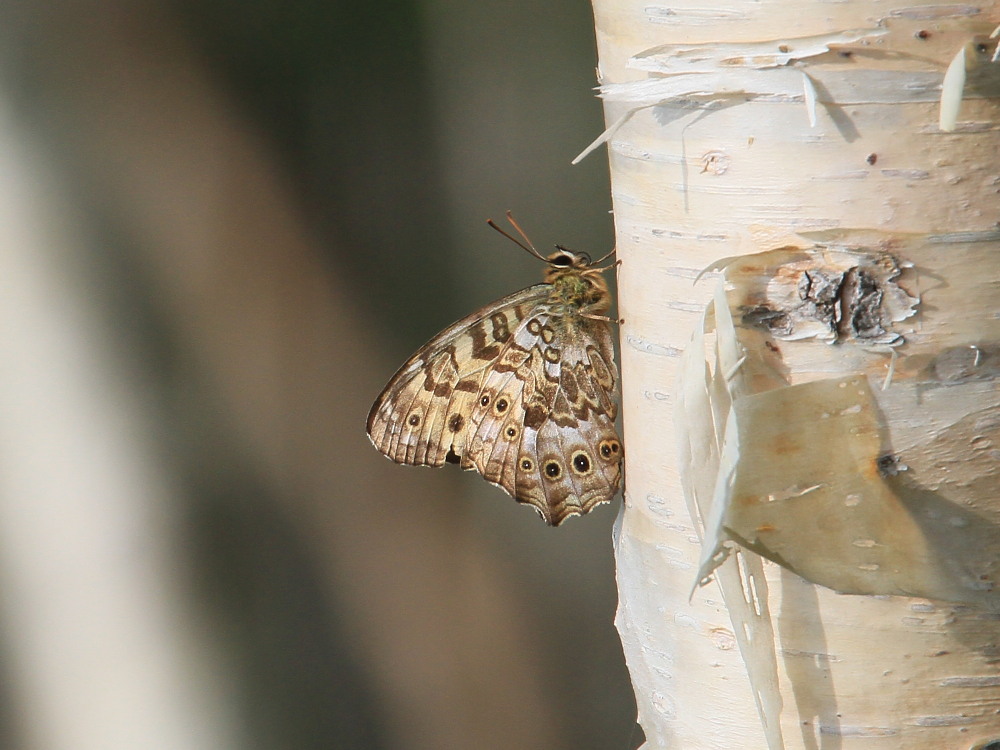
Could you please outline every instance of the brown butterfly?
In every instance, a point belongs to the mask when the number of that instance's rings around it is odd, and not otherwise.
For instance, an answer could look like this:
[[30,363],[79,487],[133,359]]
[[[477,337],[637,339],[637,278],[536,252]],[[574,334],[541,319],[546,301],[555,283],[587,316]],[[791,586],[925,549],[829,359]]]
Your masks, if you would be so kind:
[[439,466],[449,461],[474,470],[522,503],[531,504],[546,522],[554,527],[572,515],[583,514],[614,496],[620,483],[623,451],[614,423],[617,412],[617,375],[608,316],[611,300],[602,269],[593,267],[614,253],[595,261],[560,246],[546,258],[538,253],[508,211],[508,219],[524,240],[523,244],[490,221],[489,225],[547,264],[544,281],[492,303],[445,329],[421,348],[397,371],[370,410],[366,428],[373,445],[389,458],[401,464]]

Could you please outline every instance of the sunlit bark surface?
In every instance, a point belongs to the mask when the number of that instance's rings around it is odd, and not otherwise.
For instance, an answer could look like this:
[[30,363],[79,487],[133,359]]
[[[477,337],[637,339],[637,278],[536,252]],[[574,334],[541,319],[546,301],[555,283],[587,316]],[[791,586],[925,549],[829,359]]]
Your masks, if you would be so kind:
[[[731,3],[658,5],[596,0],[595,11],[619,254],[627,492],[617,543],[620,594],[619,625],[649,748],[983,748],[1000,739],[1000,607],[992,587],[998,575],[998,398],[1000,158],[1000,68],[994,60],[1000,5]],[[964,94],[953,125],[940,108],[942,78],[963,48]],[[701,576],[710,582],[688,597]]]

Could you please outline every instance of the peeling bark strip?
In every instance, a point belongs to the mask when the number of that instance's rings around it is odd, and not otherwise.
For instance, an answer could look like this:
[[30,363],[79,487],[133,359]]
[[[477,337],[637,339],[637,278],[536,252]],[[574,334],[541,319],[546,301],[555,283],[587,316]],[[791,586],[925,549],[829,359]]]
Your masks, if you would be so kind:
[[[812,234],[816,243],[719,260],[711,269],[723,271],[703,326],[684,355],[678,415],[686,491],[693,518],[704,521],[703,551],[698,576],[701,584],[717,579],[737,632],[764,633],[769,603],[758,599],[767,586],[756,554],[811,582],[845,594],[906,596],[960,604],[992,622],[1000,622],[1000,508],[995,500],[1000,474],[1000,324],[1000,283],[987,274],[951,275],[952,285],[937,284],[955,264],[978,270],[1000,251],[1000,235],[994,230],[927,236],[843,230]],[[773,728],[781,701],[775,697],[768,640],[759,636],[740,643],[764,721]],[[958,715],[910,716],[914,727],[970,727],[970,718]],[[979,701],[1000,707],[1000,683],[975,676],[960,683],[980,690]],[[876,363],[890,359],[874,342],[897,345],[881,388],[874,388],[869,375]],[[937,314],[963,308],[969,318],[940,327]],[[739,596],[738,582],[749,574],[757,579],[753,595]],[[824,733],[860,737],[856,726],[831,725]],[[813,375],[798,383],[790,380],[805,364]],[[864,346],[820,347],[823,340]],[[921,292],[920,275],[936,281]],[[769,336],[788,342],[776,347]],[[777,738],[768,747],[786,747]]]
[[[914,27],[911,37],[927,41],[931,35],[913,23],[929,20],[929,16],[891,11],[877,26],[802,37],[783,37],[757,42],[722,43],[714,41],[692,45],[664,44],[642,51],[628,59],[628,67],[649,72],[649,78],[621,83],[604,83],[599,90],[606,101],[629,105],[629,109],[575,159],[574,164],[614,135],[636,112],[649,107],[673,104],[713,109],[726,100],[762,100],[804,103],[811,128],[817,125],[817,104],[832,107],[857,104],[939,101],[939,126],[942,131],[955,131],[963,98],[1000,99],[1000,43],[995,32],[968,35],[949,62],[942,61],[928,71],[927,49],[886,60],[885,26],[896,28],[907,22]],[[979,16],[983,9],[970,6],[970,13],[945,13],[940,18]],[[861,70],[853,64],[855,56],[867,57],[867,65]],[[805,63],[813,64],[807,73]]]
[[[924,315],[918,295],[920,274],[939,280],[951,264],[970,250],[983,260],[1000,249],[997,231],[895,237],[868,230],[814,234],[815,246],[786,248],[727,259],[712,265],[723,273],[704,330],[718,337],[716,362],[690,363],[706,345],[698,342],[687,351],[681,431],[686,440],[694,423],[709,420],[723,446],[716,468],[698,468],[699,481],[689,480],[687,492],[702,498],[700,516],[708,520],[699,578],[703,583],[723,563],[732,541],[814,582],[844,593],[913,595],[976,604],[1000,613],[1000,511],[969,485],[1000,487],[1000,460],[992,447],[1000,442],[1000,285],[986,276],[955,277],[948,298],[926,291],[932,303]],[[937,311],[960,308],[964,300],[978,316],[966,328],[954,324],[927,337]],[[867,374],[881,360],[894,375],[873,390]],[[822,376],[793,384],[787,375],[805,363]],[[693,388],[712,394],[697,412]],[[816,347],[823,341],[865,344],[861,347]],[[872,342],[897,345],[891,360]],[[760,330],[789,343],[777,348]]]
[[[900,262],[889,253],[875,249],[859,249],[833,256],[824,248],[788,249],[750,256],[754,262],[748,266],[727,269],[727,278],[734,283],[737,295],[744,299],[736,304],[744,325],[758,327],[783,340],[796,340],[813,337],[831,343],[855,343],[896,346],[903,343],[904,336],[894,329],[894,324],[915,314],[918,301],[897,282],[901,274]],[[768,270],[767,275],[758,272],[761,261]]]

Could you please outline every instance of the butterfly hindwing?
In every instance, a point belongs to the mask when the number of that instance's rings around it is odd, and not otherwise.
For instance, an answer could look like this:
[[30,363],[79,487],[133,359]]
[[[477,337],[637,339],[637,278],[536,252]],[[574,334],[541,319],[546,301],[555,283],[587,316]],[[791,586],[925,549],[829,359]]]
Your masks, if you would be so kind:
[[526,439],[533,441],[535,454],[538,458],[533,477],[537,486],[529,500],[549,523],[557,525],[568,516],[587,513],[596,505],[611,499],[620,484],[621,447],[614,424],[617,408],[615,396],[616,380],[610,334],[605,323],[598,321],[581,321],[578,326],[568,327],[553,326],[556,332],[553,347],[560,356],[549,355],[545,361],[547,379],[555,377],[556,388],[549,391],[551,404],[548,416],[534,431],[527,431]]
[[[495,367],[484,377],[479,399],[475,402],[467,452],[463,464],[476,468],[488,481],[498,484],[519,501],[533,505],[547,522],[556,526],[569,515],[584,513],[613,496],[620,482],[621,451],[614,424],[617,407],[614,397],[616,383],[610,334],[604,321],[577,321],[575,326],[566,325],[542,305],[520,325],[507,347],[519,354],[510,357],[513,367]],[[601,456],[601,444],[609,447]]]

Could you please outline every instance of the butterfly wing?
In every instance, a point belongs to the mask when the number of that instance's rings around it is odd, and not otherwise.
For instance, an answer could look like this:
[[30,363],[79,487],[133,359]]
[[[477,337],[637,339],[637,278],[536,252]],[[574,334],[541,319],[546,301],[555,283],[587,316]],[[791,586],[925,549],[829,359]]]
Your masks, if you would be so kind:
[[[617,412],[617,378],[610,332],[606,323],[584,319],[586,334],[575,329],[563,345],[559,376],[559,391],[553,404],[552,417],[539,428],[536,438],[536,449],[542,465],[538,474],[542,492],[552,517],[551,523],[557,524],[571,515],[585,514],[598,504],[608,502],[620,485],[622,452],[614,422]],[[559,476],[552,476],[554,465],[559,467]]]
[[446,462],[460,463],[464,469],[474,469],[522,503],[532,504],[547,523],[557,526],[570,515],[583,514],[613,497],[620,483],[622,450],[613,422],[617,413],[617,377],[609,324],[548,303],[552,285],[540,284],[510,295],[450,326],[427,343],[394,375],[373,406],[368,417],[368,436],[383,454],[401,464],[439,466]]
[[620,483],[622,450],[615,428],[617,379],[610,330],[606,322],[554,311],[545,305],[541,305],[517,327],[500,361],[485,374],[478,397],[472,404],[470,431],[462,466],[475,467],[486,479],[502,487],[520,502],[533,505],[547,523],[557,526],[570,515],[585,514],[597,504],[611,500]]
[[550,288],[549,284],[538,284],[503,298],[450,326],[422,347],[397,371],[374,404],[368,416],[367,431],[374,446],[391,460],[404,464],[439,466],[446,462],[463,462],[466,468],[472,467],[465,459],[467,438],[470,433],[470,417],[487,373],[497,365],[511,367],[519,353],[506,346],[523,321],[547,298]]

